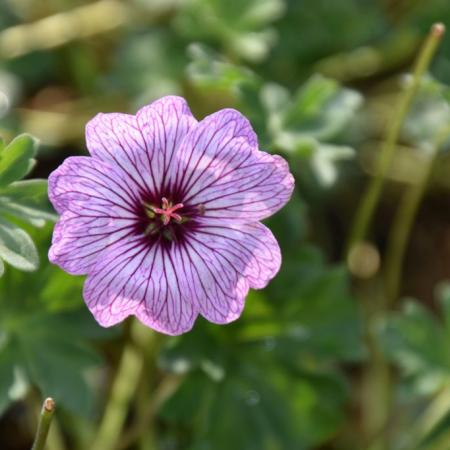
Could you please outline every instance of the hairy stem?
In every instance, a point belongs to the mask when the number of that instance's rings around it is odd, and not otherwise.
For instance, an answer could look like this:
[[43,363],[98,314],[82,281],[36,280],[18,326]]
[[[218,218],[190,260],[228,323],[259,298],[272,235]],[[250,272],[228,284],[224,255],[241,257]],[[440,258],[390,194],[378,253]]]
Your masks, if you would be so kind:
[[413,72],[413,78],[412,82],[401,95],[394,114],[391,125],[388,129],[386,138],[380,150],[380,154],[377,165],[377,170],[361,200],[357,210],[349,240],[348,247],[348,253],[365,238],[381,195],[385,177],[393,158],[400,130],[413,99],[419,87],[421,79],[431,62],[432,58],[445,31],[445,26],[439,23],[433,25],[427,38],[419,54]]
[[52,419],[54,414],[55,408],[55,401],[51,398],[47,398],[44,402],[42,408],[38,426],[34,442],[31,450],[44,450],[46,443]]

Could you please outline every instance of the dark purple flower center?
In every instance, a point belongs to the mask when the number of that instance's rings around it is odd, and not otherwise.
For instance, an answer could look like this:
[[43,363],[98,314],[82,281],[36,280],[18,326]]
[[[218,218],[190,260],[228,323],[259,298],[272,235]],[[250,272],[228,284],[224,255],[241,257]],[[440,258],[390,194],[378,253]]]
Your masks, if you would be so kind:
[[137,232],[141,235],[151,244],[158,242],[164,246],[170,245],[175,242],[182,242],[185,236],[188,231],[197,228],[197,223],[195,219],[204,212],[204,208],[192,207],[179,201],[173,201],[173,196],[162,196],[159,202],[154,196],[144,199],[137,211],[139,219]]

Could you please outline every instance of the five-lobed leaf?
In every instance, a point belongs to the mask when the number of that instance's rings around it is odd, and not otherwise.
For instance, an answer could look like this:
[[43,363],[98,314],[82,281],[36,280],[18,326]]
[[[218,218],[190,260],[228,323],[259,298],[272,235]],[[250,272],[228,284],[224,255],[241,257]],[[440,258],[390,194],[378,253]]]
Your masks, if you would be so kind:
[[5,215],[12,215],[36,227],[42,227],[47,220],[52,221],[57,219],[48,201],[47,192],[47,181],[42,179],[34,179],[15,182],[4,188],[0,188],[0,214]]

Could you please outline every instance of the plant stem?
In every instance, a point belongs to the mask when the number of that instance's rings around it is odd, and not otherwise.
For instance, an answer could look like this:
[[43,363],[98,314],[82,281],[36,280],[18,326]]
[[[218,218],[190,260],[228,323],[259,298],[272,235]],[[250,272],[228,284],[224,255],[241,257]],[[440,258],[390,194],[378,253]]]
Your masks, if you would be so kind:
[[418,447],[441,421],[443,420],[450,410],[450,385],[447,384],[440,390],[424,412],[411,427],[411,432],[402,444],[400,445],[399,450],[408,450],[414,447]]
[[416,183],[408,189],[404,195],[396,214],[388,240],[386,255],[385,274],[387,307],[392,306],[399,296],[403,262],[413,225],[421,202],[425,193],[430,176],[440,148],[448,138],[450,133],[450,129],[447,127],[439,133],[426,160],[423,164],[419,177]]
[[184,379],[184,376],[174,375],[167,375],[163,380],[155,391],[154,394],[150,400],[146,402],[145,407],[140,412],[139,416],[134,425],[129,428],[126,433],[123,434],[118,448],[121,450],[130,447],[149,427],[149,425],[152,421],[154,415],[167,398],[169,398],[176,390]]
[[32,450],[44,450],[48,434],[55,409],[55,401],[51,398],[47,398],[44,402],[42,408],[34,443],[33,442]]
[[413,72],[413,78],[411,83],[400,97],[399,101],[392,120],[392,124],[388,129],[386,138],[380,150],[380,155],[377,165],[377,170],[361,200],[357,210],[349,240],[347,251],[348,255],[351,250],[365,238],[381,195],[385,177],[390,166],[394,155],[398,138],[402,125],[415,95],[419,87],[422,77],[429,66],[437,48],[445,31],[444,25],[440,23],[436,23],[432,27],[427,38],[420,51]]
[[362,412],[361,416],[363,432],[363,439],[360,446],[366,450],[384,450],[388,448],[388,431],[391,397],[390,381],[391,377],[390,368],[380,347],[377,332],[380,320],[383,316],[383,288],[380,278],[373,278],[367,281],[355,280],[355,287],[358,297],[364,300],[361,302],[364,328],[364,338],[368,354],[368,360],[364,368],[361,389],[361,406]]
[[66,448],[60,426],[58,422],[54,416],[52,423],[52,426],[49,432],[47,440],[47,446],[48,450],[65,450]]
[[[363,418],[366,446],[367,450],[385,450],[389,448],[389,429],[392,391],[391,382],[392,377],[390,368],[378,340],[376,330],[379,320],[383,321],[386,311],[386,293],[378,279],[373,277],[364,283],[360,282],[360,293],[359,297],[363,299],[361,303],[364,313],[364,325],[369,353],[369,359],[365,373],[363,389]],[[347,250],[347,258],[357,254],[366,236],[382,192],[385,176],[391,165],[401,127],[415,95],[420,85],[421,80],[430,63],[444,32],[444,25],[435,23],[420,51],[414,68],[412,81],[400,97],[384,142],[381,147],[380,154],[377,164],[377,170],[359,204],[349,238]]]
[[136,320],[134,320],[131,327],[131,339],[124,348],[115,379],[112,386],[111,391],[104,415],[100,424],[97,434],[91,447],[96,450],[111,450],[115,449],[119,440],[128,412],[131,401],[136,391],[136,389],[141,373],[143,365],[143,356],[134,342],[137,336],[142,333],[143,326]]

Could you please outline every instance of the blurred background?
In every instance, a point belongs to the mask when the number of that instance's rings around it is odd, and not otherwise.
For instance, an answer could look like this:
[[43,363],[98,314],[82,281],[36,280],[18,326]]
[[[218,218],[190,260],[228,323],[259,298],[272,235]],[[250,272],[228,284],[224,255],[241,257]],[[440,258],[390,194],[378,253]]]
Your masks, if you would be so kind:
[[[259,137],[261,148],[287,157],[296,179],[296,192],[290,203],[268,223],[281,244],[284,261],[280,274],[265,290],[250,292],[242,319],[225,327],[214,326],[199,318],[192,332],[174,339],[131,328],[130,323],[104,330],[93,321],[82,301],[83,277],[69,276],[46,260],[55,216],[45,201],[45,185],[29,183],[20,203],[0,182],[0,218],[7,218],[30,237],[30,251],[18,262],[7,255],[0,235],[0,255],[7,263],[0,285],[0,449],[8,450],[30,449],[42,398],[52,395],[59,406],[48,444],[48,450],[104,449],[94,443],[107,411],[116,411],[124,422],[109,449],[173,450],[450,450],[450,283],[450,157],[447,152],[450,121],[450,35],[444,38],[403,122],[381,198],[365,242],[356,257],[344,257],[351,228],[365,186],[378,174],[377,155],[395,118],[396,104],[412,84],[411,67],[432,24],[438,20],[450,27],[449,0],[1,0],[0,5],[0,135],[7,143],[20,133],[29,133],[40,141],[36,164],[26,179],[44,179],[69,155],[85,155],[84,124],[98,112],[134,112],[141,106],[166,94],[183,95],[198,119],[223,107],[235,107],[248,116]],[[126,385],[124,401],[110,404],[117,378]],[[36,248],[41,265],[28,260]]]

